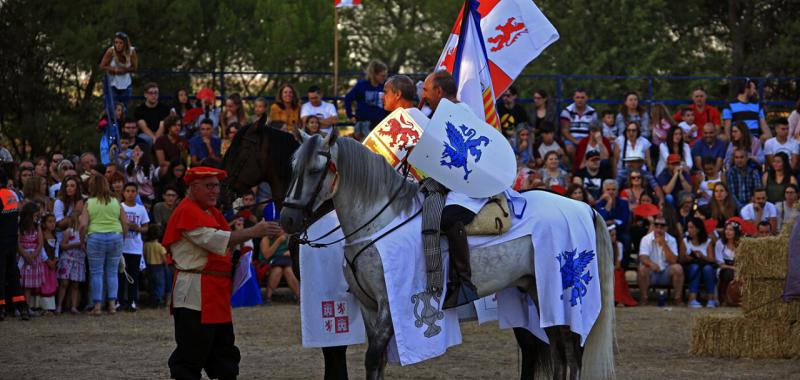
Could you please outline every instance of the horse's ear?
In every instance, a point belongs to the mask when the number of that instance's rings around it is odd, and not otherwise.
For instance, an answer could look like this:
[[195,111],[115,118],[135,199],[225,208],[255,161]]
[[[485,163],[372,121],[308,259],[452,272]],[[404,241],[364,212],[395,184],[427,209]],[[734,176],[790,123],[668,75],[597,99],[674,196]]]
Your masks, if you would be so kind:
[[299,134],[301,142],[301,143],[305,143],[311,136],[302,129],[298,129]]
[[331,133],[324,139],[323,144],[329,147],[331,147],[335,142],[338,137],[338,129],[335,125],[334,127],[333,125]]

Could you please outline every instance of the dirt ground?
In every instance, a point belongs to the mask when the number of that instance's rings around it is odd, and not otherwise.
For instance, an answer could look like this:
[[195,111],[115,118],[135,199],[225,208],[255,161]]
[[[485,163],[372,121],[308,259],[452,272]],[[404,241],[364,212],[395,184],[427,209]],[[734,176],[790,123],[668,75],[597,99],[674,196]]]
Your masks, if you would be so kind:
[[[26,323],[12,318],[0,323],[2,369],[0,379],[168,379],[167,358],[174,347],[172,322],[165,309],[98,317],[80,316],[38,317]],[[693,317],[711,312],[707,309],[641,307],[617,310],[617,327],[618,351],[616,359],[618,379],[800,379],[800,360],[729,360],[695,357],[688,353]],[[300,344],[299,307],[292,303],[277,303],[272,306],[236,309],[234,315],[237,343],[242,353],[240,379],[322,379],[323,366],[320,349],[303,349]],[[512,331],[500,330],[492,323],[480,326],[475,322],[462,323],[463,343],[448,351],[445,356],[409,367],[391,366],[387,369],[387,379],[518,379],[518,353]],[[363,357],[365,345],[348,348],[348,366],[351,379],[364,378]],[[717,313],[738,313],[738,309],[717,309]]]

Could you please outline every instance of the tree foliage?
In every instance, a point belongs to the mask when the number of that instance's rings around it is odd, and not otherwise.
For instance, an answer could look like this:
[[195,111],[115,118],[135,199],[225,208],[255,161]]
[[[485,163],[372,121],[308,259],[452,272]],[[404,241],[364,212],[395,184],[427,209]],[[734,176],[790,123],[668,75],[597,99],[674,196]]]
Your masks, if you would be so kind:
[[[140,69],[134,79],[134,95],[141,95],[141,85],[152,80],[159,82],[163,95],[170,95],[179,88],[197,89],[202,86],[241,92],[245,96],[271,95],[283,81],[301,86],[315,83],[329,89],[333,78],[319,73],[333,70],[333,8],[331,0],[198,0],[77,0],[66,2],[35,0],[5,0],[0,5],[0,130],[4,143],[18,156],[33,156],[57,149],[73,152],[96,149],[98,136],[93,127],[100,115],[102,103],[100,58],[117,30],[127,32],[138,52]],[[560,31],[561,38],[526,69],[525,74],[587,74],[657,76],[670,75],[745,76],[793,76],[798,72],[800,48],[795,39],[800,29],[800,3],[790,0],[703,0],[691,2],[610,0],[603,2],[587,0],[539,0],[537,4]],[[365,0],[361,7],[339,11],[340,72],[361,72],[372,58],[386,62],[392,72],[427,72],[434,66],[461,5],[461,1],[398,0],[394,1]],[[654,80],[652,90],[656,97],[686,98],[690,87],[702,83],[714,99],[728,98],[730,85],[722,81]],[[650,89],[646,80],[578,80],[564,82],[565,90],[577,85],[588,87],[595,95],[613,98],[632,88],[646,94]],[[796,81],[772,81],[765,83],[772,99],[797,99]],[[521,79],[522,89],[541,87],[553,90],[553,80]],[[267,73],[229,74],[223,79],[209,73],[221,71],[258,71]],[[337,93],[345,92],[354,76],[345,74]]]

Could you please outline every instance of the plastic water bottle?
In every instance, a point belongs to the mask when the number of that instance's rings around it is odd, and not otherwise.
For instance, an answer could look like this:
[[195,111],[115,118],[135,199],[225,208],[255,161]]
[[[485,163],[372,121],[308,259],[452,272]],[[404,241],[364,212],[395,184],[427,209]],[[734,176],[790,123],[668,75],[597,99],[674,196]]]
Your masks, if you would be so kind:
[[658,292],[658,307],[664,307],[666,302],[666,291],[663,289],[659,289]]

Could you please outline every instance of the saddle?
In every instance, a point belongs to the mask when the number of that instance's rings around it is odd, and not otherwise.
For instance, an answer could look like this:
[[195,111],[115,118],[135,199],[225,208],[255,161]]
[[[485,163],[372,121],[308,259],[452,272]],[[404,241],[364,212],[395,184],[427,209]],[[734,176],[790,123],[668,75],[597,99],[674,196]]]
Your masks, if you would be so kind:
[[507,199],[503,192],[490,198],[488,202],[483,206],[471,223],[465,226],[467,235],[499,235],[508,232],[511,226],[512,220],[508,207]]

